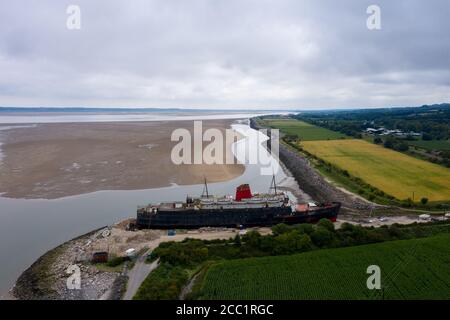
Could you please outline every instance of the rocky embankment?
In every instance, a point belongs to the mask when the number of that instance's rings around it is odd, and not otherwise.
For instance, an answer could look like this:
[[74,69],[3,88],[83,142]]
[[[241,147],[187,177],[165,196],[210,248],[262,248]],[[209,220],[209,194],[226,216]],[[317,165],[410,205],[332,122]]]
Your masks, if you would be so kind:
[[[366,200],[357,195],[341,189],[329,182],[313,168],[308,159],[304,157],[290,147],[280,142],[279,149],[279,159],[285,167],[289,170],[291,175],[294,177],[302,191],[310,196],[315,202],[330,202],[334,201],[342,203],[342,209],[349,211],[367,211],[374,208],[383,207]],[[251,119],[250,124],[253,129],[262,129],[262,127],[258,125],[254,119]]]
[[[120,299],[126,279],[123,275],[120,268],[109,268],[105,267],[101,268],[97,265],[89,263],[93,252],[101,250],[96,243],[108,241],[111,234],[111,228],[102,228],[69,241],[47,252],[36,261],[26,270],[21,275],[16,282],[12,292],[17,299],[32,300],[75,300]],[[74,267],[79,269],[81,289],[73,288],[67,285],[68,280],[74,271],[69,269]]]

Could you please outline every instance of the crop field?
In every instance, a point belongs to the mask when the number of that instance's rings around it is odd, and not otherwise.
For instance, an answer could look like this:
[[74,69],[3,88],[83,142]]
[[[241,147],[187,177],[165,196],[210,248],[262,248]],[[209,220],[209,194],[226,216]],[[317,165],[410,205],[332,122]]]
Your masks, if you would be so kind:
[[309,124],[305,122],[292,119],[264,119],[263,124],[270,127],[279,129],[283,132],[287,134],[294,134],[298,136],[303,141],[327,140],[338,139],[342,139],[346,137],[344,134]]
[[420,140],[416,141],[408,141],[408,144],[414,146],[418,146],[418,147],[430,150],[444,150],[449,151],[450,149],[450,141],[448,140],[433,140],[429,141]]
[[[209,269],[205,277],[201,289],[201,299],[345,299],[450,299],[450,245],[450,233],[428,238],[387,242],[383,243],[345,248],[321,250],[288,256],[281,256],[232,260],[216,264]],[[381,270],[381,282],[382,290],[369,290],[366,285],[369,275],[366,268],[371,265],[378,265]]]
[[443,201],[450,200],[450,169],[397,152],[362,140],[347,139],[345,140],[317,141],[306,141],[299,143],[306,151],[347,171],[352,175],[360,178],[371,185],[401,200],[412,198],[417,201],[424,197],[432,201]]

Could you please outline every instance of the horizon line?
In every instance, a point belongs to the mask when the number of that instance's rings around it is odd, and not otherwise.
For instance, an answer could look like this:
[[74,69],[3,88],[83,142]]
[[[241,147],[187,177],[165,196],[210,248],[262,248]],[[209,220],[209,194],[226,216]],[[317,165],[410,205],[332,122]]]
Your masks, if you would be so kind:
[[251,111],[269,111],[290,112],[313,111],[328,111],[349,110],[347,111],[356,110],[365,110],[403,108],[418,108],[426,106],[437,106],[449,104],[448,102],[426,104],[411,106],[393,106],[371,107],[325,107],[321,108],[315,107],[308,107],[294,108],[296,107],[278,108],[273,109],[271,108],[241,108],[237,109],[231,108],[207,108],[185,107],[115,107],[93,106],[0,106],[0,111],[4,111],[5,109],[30,110],[53,110],[55,111],[64,109],[65,110],[93,110],[128,111],[132,110],[137,111],[202,111],[217,111],[221,112],[226,111],[242,112]]

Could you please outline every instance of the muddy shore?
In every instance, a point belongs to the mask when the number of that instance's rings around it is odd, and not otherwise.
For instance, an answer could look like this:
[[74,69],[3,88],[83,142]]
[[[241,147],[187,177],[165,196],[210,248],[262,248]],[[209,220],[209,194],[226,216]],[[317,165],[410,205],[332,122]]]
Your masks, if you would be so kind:
[[[137,190],[170,186],[171,184],[186,185],[202,183],[205,176],[212,182],[226,181],[243,174],[245,167],[239,164],[217,164],[175,165],[171,159],[171,151],[178,141],[171,141],[171,134],[175,129],[184,128],[192,134],[194,121],[156,121],[152,122],[77,123],[60,123],[23,126],[1,131],[1,146],[3,157],[0,167],[0,191],[3,197],[36,199],[37,198],[52,199],[102,190]],[[230,127],[234,120],[203,120],[203,132],[210,128],[215,128],[223,132]],[[224,144],[224,155],[233,141]]]

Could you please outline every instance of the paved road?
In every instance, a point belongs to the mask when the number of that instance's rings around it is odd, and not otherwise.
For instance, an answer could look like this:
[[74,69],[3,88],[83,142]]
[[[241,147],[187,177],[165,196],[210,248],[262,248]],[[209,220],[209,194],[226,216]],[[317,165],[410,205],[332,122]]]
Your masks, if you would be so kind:
[[152,270],[153,271],[159,264],[159,259],[155,261],[150,264],[144,262],[146,261],[147,253],[139,257],[136,262],[134,266],[128,273],[129,280],[128,278],[127,288],[123,300],[131,300],[136,293],[138,289],[142,283]]

